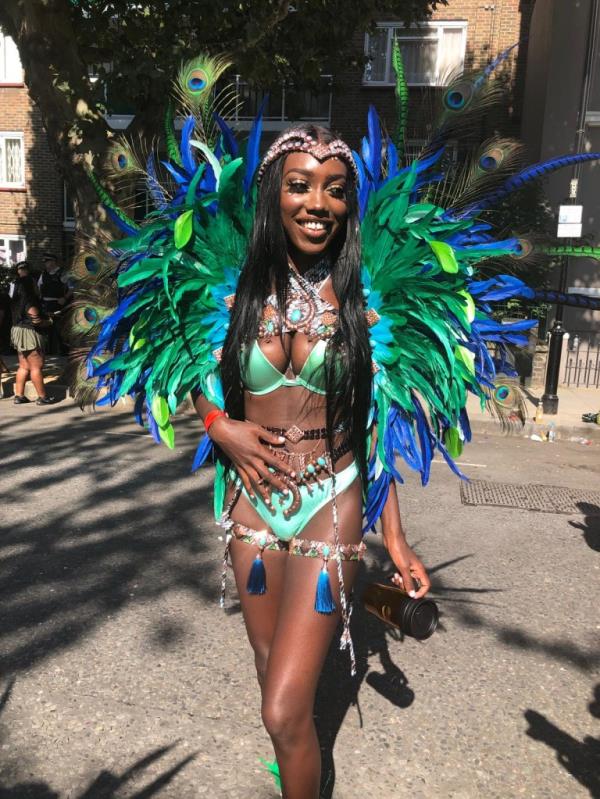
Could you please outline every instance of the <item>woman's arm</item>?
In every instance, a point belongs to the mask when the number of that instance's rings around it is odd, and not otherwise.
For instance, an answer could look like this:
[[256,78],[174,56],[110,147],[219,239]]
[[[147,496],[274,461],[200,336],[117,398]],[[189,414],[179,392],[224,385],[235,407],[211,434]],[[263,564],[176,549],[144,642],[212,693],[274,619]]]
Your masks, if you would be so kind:
[[[424,596],[430,589],[431,583],[423,564],[407,543],[402,526],[395,481],[392,480],[384,507],[381,516],[382,532],[384,544],[392,560],[400,572],[392,577],[393,582],[404,588],[410,596],[417,598]],[[420,584],[417,591],[414,581],[415,576]]]
[[[264,443],[280,447],[284,442],[284,438],[273,434],[256,424],[249,422],[230,419],[226,416],[220,416],[211,423],[208,434],[211,439],[233,463],[249,496],[253,497],[257,491],[262,497],[266,504],[271,505],[270,493],[272,489],[286,494],[289,490],[276,472],[285,472],[292,477],[296,475],[290,466],[278,458]],[[194,406],[198,415],[204,420],[209,412],[218,408],[198,392],[193,392]],[[275,473],[269,467],[275,468]]]
[[32,306],[27,309],[27,313],[30,318],[32,323],[37,327],[49,327],[52,323],[51,319],[42,317],[39,310],[36,307]]
[[[395,481],[392,479],[385,504],[381,514],[381,525],[384,544],[392,560],[400,572],[393,575],[392,581],[399,586],[404,588],[410,596],[417,598],[424,596],[432,586],[424,566],[407,543],[402,526]],[[374,424],[370,450],[370,458],[374,456],[377,443],[377,425]],[[413,578],[417,578],[421,584],[417,591]]]

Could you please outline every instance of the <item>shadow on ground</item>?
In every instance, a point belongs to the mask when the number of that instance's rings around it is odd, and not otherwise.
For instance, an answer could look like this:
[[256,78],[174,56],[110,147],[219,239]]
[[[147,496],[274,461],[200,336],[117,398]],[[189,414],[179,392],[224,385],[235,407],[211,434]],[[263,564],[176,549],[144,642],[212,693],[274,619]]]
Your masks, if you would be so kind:
[[[584,787],[590,792],[591,797],[600,797],[600,739],[587,736],[581,741],[577,740],[557,726],[541,714],[529,708],[524,714],[529,726],[526,732],[528,736],[535,740],[540,741],[555,750],[557,761]],[[594,688],[594,700],[589,704],[588,709],[593,717],[600,718],[600,683]]]
[[[392,660],[388,644],[389,640],[402,640],[402,634],[369,614],[359,600],[367,582],[374,581],[385,582],[390,576],[389,558],[382,546],[370,542],[370,551],[373,555],[374,563],[367,573],[360,572],[356,582],[352,627],[357,661],[357,676],[350,677],[348,656],[337,653],[338,637],[334,638],[318,689],[315,710],[315,716],[322,754],[322,776],[321,799],[332,799],[336,777],[333,750],[337,736],[349,708],[355,705],[360,715],[359,694],[362,684],[366,683],[399,709],[409,708],[415,697],[407,676]],[[472,556],[468,554],[428,568],[432,583],[431,596],[440,604],[440,623],[435,635],[446,633],[444,619],[451,617],[454,623],[466,627],[485,627],[503,646],[543,653],[545,657],[567,663],[585,672],[591,671],[600,664],[600,655],[578,647],[571,642],[560,640],[553,641],[541,640],[523,630],[500,624],[487,618],[477,611],[477,606],[494,604],[490,595],[502,594],[502,588],[451,586],[439,572]],[[587,740],[582,744],[578,744],[576,763],[588,765],[597,745]],[[375,670],[368,660],[375,655],[379,666]],[[600,696],[597,689],[595,706],[600,716]]]
[[[403,633],[390,626],[386,625],[366,611],[360,599],[368,581],[387,582],[390,575],[389,557],[382,545],[370,543],[370,550],[374,562],[367,572],[361,571],[356,581],[352,626],[357,665],[357,675],[352,677],[349,670],[349,659],[347,655],[339,656],[338,648],[339,636],[335,636],[329,652],[317,693],[315,709],[315,719],[321,747],[322,761],[321,799],[332,799],[336,776],[333,755],[335,742],[349,708],[356,705],[362,727],[359,694],[363,681],[398,709],[406,709],[413,703],[415,696],[406,674],[393,662],[389,649],[389,640],[403,640]],[[439,573],[450,566],[472,556],[462,555],[450,561],[433,566],[428,569],[432,582],[432,594],[437,598],[468,603],[478,603],[468,595],[498,593],[502,589],[488,588],[456,587],[447,585]],[[375,656],[378,662],[376,669],[369,660]],[[445,630],[441,621],[436,635]],[[456,594],[467,595],[459,599]],[[444,615],[442,610],[440,614],[442,620]]]
[[[181,759],[177,763],[149,781],[145,772],[174,749],[174,744],[153,749],[120,774],[102,770],[86,788],[73,799],[121,799],[123,789],[128,789],[129,799],[149,799],[157,794],[172,781],[179,772],[197,756],[195,752]],[[60,794],[54,791],[47,783],[37,781],[17,782],[19,767],[11,768],[10,764],[2,763],[3,778],[0,784],[0,799],[60,799]],[[8,704],[16,679],[12,678],[8,683],[0,696],[0,715]],[[142,780],[146,781],[145,785],[134,793],[130,792],[135,783]]]
[[583,521],[569,521],[571,527],[581,530],[586,543],[593,551],[600,552],[600,506],[582,502],[577,506],[585,516]]
[[[106,617],[132,603],[143,602],[174,589],[188,589],[203,599],[216,600],[216,568],[209,555],[202,526],[214,530],[210,510],[210,481],[208,473],[190,476],[190,465],[198,430],[192,419],[182,419],[178,426],[178,437],[184,446],[175,454],[158,447],[123,414],[111,413],[85,417],[73,416],[72,406],[62,405],[47,409],[48,428],[33,432],[25,426],[26,418],[13,417],[3,431],[0,468],[3,514],[0,535],[0,675],[15,674],[90,634]],[[182,631],[157,630],[156,644],[167,644]],[[49,507],[35,504],[40,491],[50,498]],[[62,414],[65,424],[55,423]]]

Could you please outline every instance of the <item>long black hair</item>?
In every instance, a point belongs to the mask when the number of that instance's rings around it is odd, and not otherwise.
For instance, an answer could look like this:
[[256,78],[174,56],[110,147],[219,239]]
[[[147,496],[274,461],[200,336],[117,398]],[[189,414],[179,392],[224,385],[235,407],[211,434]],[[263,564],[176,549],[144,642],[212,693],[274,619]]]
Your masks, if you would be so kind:
[[13,294],[11,302],[11,308],[13,323],[21,321],[25,313],[29,307],[33,306],[37,308],[41,311],[41,301],[34,278],[30,275],[16,277],[14,284]]
[[[361,252],[358,201],[354,176],[349,168],[346,189],[348,213],[346,225],[330,248],[332,286],[339,304],[339,327],[327,346],[325,360],[328,444],[331,450],[335,426],[344,423],[365,487],[367,471],[367,429],[372,383],[371,357],[360,274]],[[240,364],[242,349],[256,338],[265,300],[275,290],[279,307],[285,309],[288,289],[289,270],[286,238],[281,219],[280,198],[285,155],[273,162],[265,169],[259,189],[254,223],[246,259],[241,271],[220,366],[227,413],[231,418],[244,419],[244,398]],[[300,129],[320,142],[327,144],[337,137],[323,127],[307,124],[294,126],[294,130]]]

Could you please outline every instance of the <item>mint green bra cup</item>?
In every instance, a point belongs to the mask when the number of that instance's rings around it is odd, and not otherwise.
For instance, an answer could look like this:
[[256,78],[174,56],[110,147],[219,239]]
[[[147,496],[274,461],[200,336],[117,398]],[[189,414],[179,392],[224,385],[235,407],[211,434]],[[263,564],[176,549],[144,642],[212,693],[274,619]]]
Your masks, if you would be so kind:
[[293,379],[285,377],[268,359],[262,351],[257,340],[252,345],[249,359],[242,358],[242,380],[247,391],[252,394],[259,395],[264,395],[274,391],[282,386],[303,387],[314,393],[326,395],[325,374],[325,352],[327,344],[325,340],[320,339],[312,349],[299,374]]

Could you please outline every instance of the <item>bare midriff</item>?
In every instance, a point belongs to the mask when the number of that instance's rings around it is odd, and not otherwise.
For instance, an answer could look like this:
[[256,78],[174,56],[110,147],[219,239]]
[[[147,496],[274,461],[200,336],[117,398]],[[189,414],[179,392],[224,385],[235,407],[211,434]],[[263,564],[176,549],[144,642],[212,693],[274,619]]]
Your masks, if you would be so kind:
[[[294,386],[284,385],[266,394],[254,394],[246,390],[244,394],[246,419],[264,427],[274,427],[286,430],[294,426],[304,430],[326,427],[326,396],[312,391],[303,386]],[[287,333],[282,336],[273,337],[270,341],[260,340],[259,345],[263,353],[273,366],[288,378],[292,378],[300,373],[304,364],[316,342],[316,338],[310,338],[300,333]],[[312,452],[319,455],[327,450],[327,439],[319,440],[301,440],[295,443],[288,440],[281,446],[289,452]],[[335,465],[336,473],[354,460],[350,451],[342,456]],[[341,432],[334,436],[334,448],[339,446],[347,437],[347,433]]]

